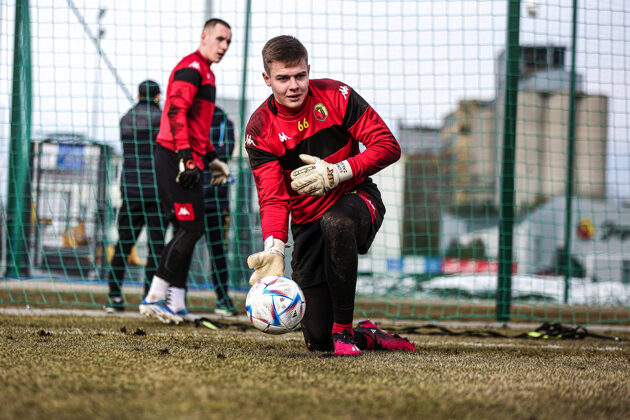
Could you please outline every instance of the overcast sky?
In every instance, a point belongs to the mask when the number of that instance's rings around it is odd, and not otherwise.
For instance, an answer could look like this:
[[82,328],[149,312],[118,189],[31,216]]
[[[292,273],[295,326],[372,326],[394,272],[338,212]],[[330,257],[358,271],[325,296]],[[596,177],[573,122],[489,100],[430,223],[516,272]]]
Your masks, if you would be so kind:
[[[437,126],[461,99],[492,99],[494,95],[494,62],[505,43],[506,1],[330,1],[253,0],[252,10],[246,93],[250,108],[262,102],[271,92],[262,82],[260,51],[265,41],[276,34],[292,34],[302,40],[309,50],[312,78],[330,77],[342,80],[357,90],[384,118],[395,132],[398,122]],[[118,119],[132,104],[102,60],[98,59],[95,48],[66,0],[31,0],[33,80],[33,135],[67,130],[87,135],[118,145]],[[213,4],[215,15],[229,22],[233,29],[233,44],[221,64],[214,66],[220,97],[239,99],[244,65],[245,1],[150,0],[127,2],[73,0],[92,32],[97,34],[98,8],[108,9],[101,20],[105,34],[101,46],[127,89],[135,95],[138,83],[147,78],[155,79],[165,89],[170,71],[179,59],[197,48],[208,2]],[[611,1],[580,0],[576,68],[583,77],[585,92],[609,96],[608,193],[611,198],[630,197],[630,15],[622,0]],[[537,18],[528,17],[523,6],[520,43],[563,45],[570,49],[572,0],[541,0]],[[12,71],[14,0],[0,0],[0,137],[7,139],[9,134],[9,113]],[[5,168],[8,145],[7,141],[0,143],[1,166]]]

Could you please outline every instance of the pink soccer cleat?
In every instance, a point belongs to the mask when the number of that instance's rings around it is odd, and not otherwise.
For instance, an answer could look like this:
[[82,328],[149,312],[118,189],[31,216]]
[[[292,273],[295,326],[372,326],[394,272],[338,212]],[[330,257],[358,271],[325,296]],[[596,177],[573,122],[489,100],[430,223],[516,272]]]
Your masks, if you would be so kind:
[[416,347],[406,338],[396,334],[392,335],[387,333],[382,330],[374,323],[369,320],[365,320],[358,323],[357,327],[354,330],[355,334],[361,334],[365,339],[367,343],[366,349],[371,350],[394,350],[417,351]]
[[361,354],[361,350],[357,346],[354,338],[351,332],[345,331],[342,333],[335,333],[332,335],[332,339],[334,346],[335,356],[358,356]]

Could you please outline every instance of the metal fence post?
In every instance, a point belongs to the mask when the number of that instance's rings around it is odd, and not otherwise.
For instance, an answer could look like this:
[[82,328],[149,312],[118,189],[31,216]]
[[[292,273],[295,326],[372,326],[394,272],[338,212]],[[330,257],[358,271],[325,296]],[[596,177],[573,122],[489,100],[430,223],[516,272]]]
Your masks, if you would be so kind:
[[513,235],[515,196],[514,186],[515,170],[515,155],[517,116],[518,85],[520,73],[520,67],[521,56],[519,42],[520,20],[520,0],[509,0],[507,17],[506,74],[503,138],[503,152],[501,182],[501,190],[498,261],[498,281],[496,297],[496,319],[500,322],[508,322],[510,317],[511,298]]
[[32,97],[31,54],[29,0],[17,0],[15,7],[15,20],[13,76],[11,106],[10,146],[9,165],[7,211],[7,242],[8,250],[6,275],[11,276],[29,275],[29,268],[27,254],[31,210],[30,201],[30,161]]
[[575,69],[576,53],[577,10],[577,0],[573,0],[572,35],[571,58],[569,106],[568,138],[566,188],[565,196],[566,200],[565,209],[565,229],[564,246],[566,257],[566,266],[564,272],[564,304],[568,303],[570,284],[572,273],[571,247],[572,204],[574,185],[574,164],[576,125],[576,73]]
[[238,150],[238,173],[236,181],[236,204],[234,214],[234,233],[233,256],[230,268],[230,278],[236,279],[239,284],[243,280],[247,282],[247,274],[243,266],[243,257],[247,257],[251,248],[248,240],[251,238],[250,219],[251,207],[249,174],[248,174],[244,165],[243,147],[242,140],[244,138],[247,77],[248,53],[251,15],[251,0],[247,0],[244,48],[243,67],[240,104],[239,102],[240,126],[239,128],[240,140],[235,143]]

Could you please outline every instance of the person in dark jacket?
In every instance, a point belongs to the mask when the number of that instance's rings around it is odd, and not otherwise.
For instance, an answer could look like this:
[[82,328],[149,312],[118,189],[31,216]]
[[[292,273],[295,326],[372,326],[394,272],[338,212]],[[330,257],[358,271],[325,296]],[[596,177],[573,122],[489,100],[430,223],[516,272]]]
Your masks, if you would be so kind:
[[154,161],[153,156],[162,113],[159,105],[160,97],[160,86],[152,80],[145,80],[138,87],[138,103],[129,110],[120,120],[120,133],[123,149],[123,165],[121,179],[122,204],[118,214],[118,229],[119,239],[115,248],[109,280],[109,303],[107,307],[108,312],[125,310],[121,289],[127,265],[126,261],[144,226],[147,230],[148,246],[148,256],[145,271],[145,295],[155,273],[164,244],[165,221],[160,206],[155,179]]
[[[226,316],[235,316],[236,312],[228,293],[228,284],[229,276],[225,249],[227,245],[227,231],[230,219],[229,188],[227,184],[219,185],[212,185],[212,173],[208,170],[204,170],[204,190],[205,224],[206,228],[205,237],[211,257],[212,277],[217,299],[217,306],[215,313]],[[210,138],[220,160],[227,163],[230,159],[235,145],[234,125],[221,108],[215,106],[210,132]]]

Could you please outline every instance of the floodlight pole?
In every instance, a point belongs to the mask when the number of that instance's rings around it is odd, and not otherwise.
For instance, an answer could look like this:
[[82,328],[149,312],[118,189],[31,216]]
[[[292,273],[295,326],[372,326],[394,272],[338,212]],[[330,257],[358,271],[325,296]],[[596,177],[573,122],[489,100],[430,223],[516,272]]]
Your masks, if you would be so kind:
[[112,63],[110,61],[98,42],[97,37],[92,32],[81,14],[72,0],[67,0],[68,5],[75,15],[77,19],[82,26],[86,34],[95,46],[98,54],[110,71],[116,82],[132,105],[134,102],[134,97],[123,82]]
[[[91,133],[92,140],[97,140],[98,126],[100,118],[100,102],[102,101],[101,76],[101,57],[97,53],[95,65],[95,71],[93,91],[92,123],[92,135]],[[102,24],[102,20],[107,10],[104,8],[99,8],[97,19],[97,26],[96,45],[97,51],[101,51],[101,43],[105,33]]]
[[499,232],[498,272],[498,281],[496,295],[496,319],[500,322],[507,322],[510,318],[513,253],[513,236],[515,193],[514,189],[515,167],[515,157],[517,114],[518,86],[520,75],[520,66],[521,56],[519,42],[521,0],[508,0],[506,55],[506,76],[504,113],[503,146]]

